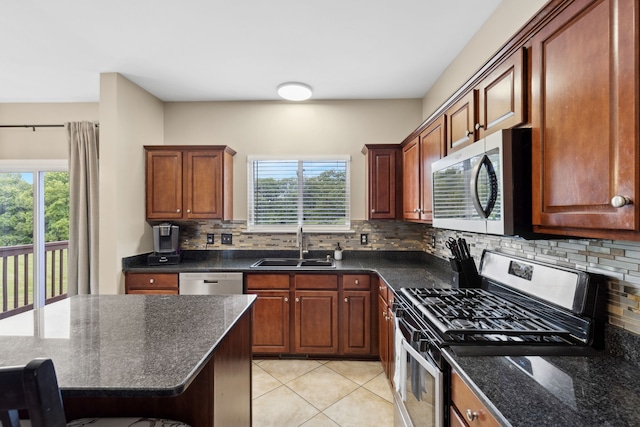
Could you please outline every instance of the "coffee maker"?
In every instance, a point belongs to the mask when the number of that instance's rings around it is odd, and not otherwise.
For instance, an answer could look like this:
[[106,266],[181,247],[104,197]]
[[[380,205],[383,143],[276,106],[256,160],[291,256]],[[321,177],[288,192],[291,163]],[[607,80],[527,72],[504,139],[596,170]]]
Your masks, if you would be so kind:
[[168,223],[161,223],[161,224],[153,226],[154,246],[154,253],[149,255],[147,259],[149,265],[176,264],[180,262],[180,255],[178,250],[179,240],[179,226]]

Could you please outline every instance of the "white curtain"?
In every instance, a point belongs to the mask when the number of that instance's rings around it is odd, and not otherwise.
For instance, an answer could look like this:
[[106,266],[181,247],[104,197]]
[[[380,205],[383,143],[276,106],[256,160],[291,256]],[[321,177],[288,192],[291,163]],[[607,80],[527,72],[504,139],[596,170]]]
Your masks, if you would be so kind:
[[68,295],[87,294],[98,294],[98,189],[98,129],[97,124],[90,122],[71,122],[65,124],[69,145],[69,182],[70,198],[68,274]]

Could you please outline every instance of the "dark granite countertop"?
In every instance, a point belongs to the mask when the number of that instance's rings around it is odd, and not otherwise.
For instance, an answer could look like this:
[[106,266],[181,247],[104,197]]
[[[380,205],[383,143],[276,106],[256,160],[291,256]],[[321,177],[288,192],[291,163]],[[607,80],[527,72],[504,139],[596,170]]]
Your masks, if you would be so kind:
[[544,357],[537,356],[517,357],[458,357],[449,352],[445,352],[445,357],[471,387],[502,424],[514,426],[640,426],[640,371],[636,365],[619,357],[610,356],[604,352],[599,356],[582,357],[566,356]]
[[[343,260],[335,262],[336,268],[315,270],[307,269],[294,271],[305,273],[310,271],[347,273],[352,272],[376,272],[395,290],[405,287],[450,287],[451,275],[448,262],[426,253],[413,251],[345,251]],[[298,258],[298,253],[294,251],[185,251],[179,264],[172,265],[150,266],[146,264],[146,254],[123,259],[123,271],[128,272],[153,273],[174,272],[203,272],[226,271],[251,272],[270,271],[292,271],[291,268],[274,269],[273,267],[265,268],[252,268],[251,265],[263,258]],[[327,251],[319,251],[305,255],[305,258],[326,258]]]
[[53,360],[62,394],[66,397],[96,397],[113,396],[118,397],[173,396],[181,393],[212,357],[223,338],[249,308],[255,299],[255,295],[180,296],[160,295],[100,295],[96,296],[74,296],[37,309],[0,320],[0,366],[22,365],[37,357],[47,357]]

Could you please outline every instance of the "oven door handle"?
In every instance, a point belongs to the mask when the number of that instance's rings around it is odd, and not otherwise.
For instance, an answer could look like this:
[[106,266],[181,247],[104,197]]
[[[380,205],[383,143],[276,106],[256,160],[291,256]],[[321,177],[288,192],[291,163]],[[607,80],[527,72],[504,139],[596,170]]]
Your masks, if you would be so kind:
[[419,353],[405,340],[403,340],[402,344],[405,351],[418,361],[423,368],[432,376],[435,378],[441,377],[442,373],[434,364],[430,363],[428,359],[423,355]]

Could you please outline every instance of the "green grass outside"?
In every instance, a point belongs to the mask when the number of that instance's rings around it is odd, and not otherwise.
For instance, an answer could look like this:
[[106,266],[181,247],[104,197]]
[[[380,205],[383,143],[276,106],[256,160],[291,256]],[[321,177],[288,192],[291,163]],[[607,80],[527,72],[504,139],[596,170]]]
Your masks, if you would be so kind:
[[[15,307],[14,300],[15,291],[14,286],[14,281],[16,274],[14,270],[14,257],[12,256],[7,258],[7,309],[10,310],[24,306],[25,282],[24,271],[25,255],[19,255],[17,272],[18,276],[18,305]],[[55,289],[52,295],[52,283],[51,262],[54,251],[46,251],[47,267],[46,276],[46,297],[47,299],[67,292],[67,261],[68,250],[63,250],[63,288],[61,293],[58,288],[59,278],[59,251],[55,251],[56,257],[55,280]],[[28,273],[28,299],[27,304],[33,303],[33,254],[29,254],[28,257],[29,268]],[[3,311],[5,295],[0,287],[0,313]],[[0,262],[0,278],[4,278],[4,266]]]

